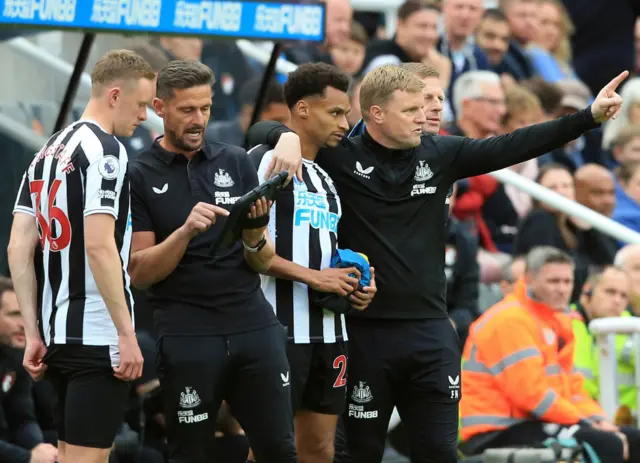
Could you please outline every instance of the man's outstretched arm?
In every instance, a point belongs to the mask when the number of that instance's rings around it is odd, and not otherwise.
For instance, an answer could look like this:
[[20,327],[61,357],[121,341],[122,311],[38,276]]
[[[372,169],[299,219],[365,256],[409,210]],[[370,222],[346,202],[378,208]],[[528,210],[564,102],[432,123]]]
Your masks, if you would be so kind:
[[627,70],[618,76],[602,89],[591,106],[582,111],[551,121],[523,128],[502,136],[479,140],[460,137],[435,137],[435,143],[451,161],[450,168],[454,179],[476,176],[518,164],[546,153],[571,141],[609,119],[616,117],[621,107],[622,99],[616,92],[617,86],[629,75]]

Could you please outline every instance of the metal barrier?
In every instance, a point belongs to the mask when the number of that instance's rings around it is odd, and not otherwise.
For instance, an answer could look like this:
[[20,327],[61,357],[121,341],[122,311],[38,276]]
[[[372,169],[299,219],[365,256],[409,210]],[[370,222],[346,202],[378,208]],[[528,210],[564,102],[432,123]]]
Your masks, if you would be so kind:
[[[22,56],[30,59],[45,66],[49,69],[59,73],[65,77],[70,77],[73,71],[74,66],[63,60],[48,52],[25,38],[19,37],[10,40],[6,42],[11,49]],[[154,113],[152,109],[148,109],[147,114],[148,119],[142,124],[151,130],[164,134],[163,124],[162,119]],[[89,92],[91,88],[91,80],[90,75],[84,72],[81,77],[80,86]]]
[[[640,234],[617,223],[583,206],[537,184],[508,169],[504,169],[490,174],[502,183],[509,183],[526,192],[536,199],[564,212],[587,222],[600,231],[622,242],[636,244],[640,243]],[[19,54],[42,64],[66,77],[70,76],[73,70],[73,66],[51,54],[24,38],[16,38],[7,42],[10,47]],[[236,43],[243,53],[261,63],[267,65],[271,53],[247,40],[238,40]],[[353,3],[356,9],[366,9],[370,11],[385,11],[389,8],[395,8],[397,0],[393,0],[392,4],[388,4],[386,0],[359,0]],[[149,109],[147,120],[143,125],[156,132],[163,133],[162,119]],[[281,73],[288,73],[295,69],[296,65],[281,58],[276,63],[276,70]],[[19,134],[0,119],[0,128],[14,134],[21,139],[25,138],[24,133]],[[91,79],[87,73],[83,73],[81,80],[81,86],[89,90],[91,86]],[[35,146],[35,141],[26,137],[29,141],[29,146]],[[381,10],[382,5],[387,9]]]
[[608,317],[594,320],[589,323],[589,330],[595,335],[599,359],[599,403],[612,422],[618,409],[618,398],[617,361],[615,340],[616,334],[628,334],[632,336],[635,367],[636,400],[640,407],[640,391],[638,387],[640,383],[640,319],[633,317]]

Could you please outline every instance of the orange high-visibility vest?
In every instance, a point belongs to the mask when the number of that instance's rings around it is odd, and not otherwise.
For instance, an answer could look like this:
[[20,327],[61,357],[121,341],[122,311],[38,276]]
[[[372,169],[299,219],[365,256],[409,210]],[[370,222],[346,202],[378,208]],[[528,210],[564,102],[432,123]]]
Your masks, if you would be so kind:
[[462,378],[462,398],[460,402],[461,426],[461,440],[464,441],[478,434],[504,429],[527,420],[534,420],[567,425],[574,425],[581,419],[604,418],[605,414],[599,405],[590,398],[584,387],[582,375],[573,368],[574,340],[570,315],[555,310],[528,297],[525,283],[520,280],[512,293],[490,309],[471,325],[463,355]]

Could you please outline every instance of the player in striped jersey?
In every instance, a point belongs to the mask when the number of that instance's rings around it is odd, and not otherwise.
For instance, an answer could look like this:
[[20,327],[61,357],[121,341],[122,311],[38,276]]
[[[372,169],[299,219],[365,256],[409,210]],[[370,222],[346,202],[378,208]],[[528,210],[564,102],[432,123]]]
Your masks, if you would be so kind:
[[[146,109],[155,94],[153,70],[145,60],[127,49],[108,52],[92,70],[92,96],[81,119],[55,134],[37,154],[24,175],[16,203],[9,247],[9,264],[25,325],[26,343],[24,366],[36,381],[45,376],[52,382],[58,396],[57,414],[59,445],[58,462],[106,462],[117,430],[123,419],[128,390],[126,382],[140,377],[143,362],[134,331],[133,306],[127,270],[131,238],[129,182],[127,172],[128,157],[125,148],[114,136],[130,136],[138,125],[146,119]],[[34,264],[35,248],[40,245],[43,257]]]
[[[354,292],[359,281],[349,275],[356,272],[355,268],[343,269],[330,268],[331,259],[337,248],[337,233],[341,210],[340,199],[328,174],[314,162],[319,148],[336,146],[348,130],[346,115],[350,109],[348,95],[349,78],[334,67],[323,63],[302,64],[288,76],[285,86],[285,99],[291,111],[291,127],[301,138],[303,158],[302,181],[296,179],[280,192],[272,208],[268,231],[275,242],[277,256],[273,260],[268,275],[263,278],[263,290],[289,335],[288,355],[291,374],[292,402],[295,413],[295,434],[297,451],[301,461],[333,462],[334,436],[338,416],[344,411],[347,361],[346,343],[347,335],[343,314],[331,312],[315,303],[314,292],[333,293],[343,298],[350,295],[352,307],[359,310],[366,309],[375,292],[375,281],[372,277],[371,288]],[[258,170],[258,177],[263,182],[273,154],[269,147],[262,145],[251,151],[250,155]]]

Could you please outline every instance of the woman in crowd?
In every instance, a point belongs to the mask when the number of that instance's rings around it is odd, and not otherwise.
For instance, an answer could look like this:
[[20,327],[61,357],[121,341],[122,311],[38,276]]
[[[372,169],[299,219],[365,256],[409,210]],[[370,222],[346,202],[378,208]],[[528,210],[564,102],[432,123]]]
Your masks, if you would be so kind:
[[616,207],[613,214],[613,219],[625,226],[637,232],[640,232],[640,162],[631,162],[621,164],[616,170],[616,178],[617,182],[616,195]]
[[[560,249],[572,255],[576,262],[574,299],[578,297],[580,289],[587,277],[591,266],[595,265],[600,266],[612,263],[616,250],[610,241],[602,234],[587,224],[544,203],[534,202],[534,206],[530,213],[520,223],[514,246],[514,255],[526,255],[533,247],[547,245]],[[537,183],[563,196],[568,199],[575,200],[574,180],[569,170],[563,165],[551,163],[546,165],[541,168],[537,178]]]
[[571,65],[571,52],[570,37],[574,31],[574,26],[561,0],[540,0],[538,6],[538,28],[535,43],[528,47],[528,54],[535,70],[544,80],[552,82],[575,77],[575,73]]

